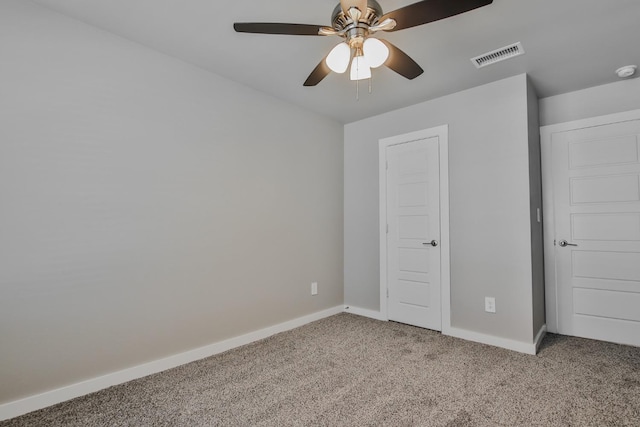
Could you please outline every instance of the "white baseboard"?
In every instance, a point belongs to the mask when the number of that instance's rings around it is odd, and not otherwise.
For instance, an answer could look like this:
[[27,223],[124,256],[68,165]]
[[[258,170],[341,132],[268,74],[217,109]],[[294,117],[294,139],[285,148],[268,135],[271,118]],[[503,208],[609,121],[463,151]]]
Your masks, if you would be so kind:
[[545,323],[540,329],[534,340],[535,347],[536,351],[536,355],[539,350],[541,344],[547,332],[547,326]]
[[344,308],[344,312],[353,314],[374,319],[383,321],[387,321],[389,319],[384,318],[380,312],[347,305]]
[[171,356],[133,367],[32,396],[0,405],[0,421],[15,417],[62,402],[116,385],[153,374],[214,355],[244,345],[266,338],[277,333],[284,332],[327,317],[343,312],[344,306],[338,306],[329,309],[311,314],[269,327],[243,335]]
[[[443,328],[442,334],[452,336],[458,338],[490,345],[528,354],[536,355],[540,345],[546,334],[547,330],[546,325],[543,325],[536,336],[533,343],[530,344],[475,332],[452,327]],[[347,305],[344,308],[344,312],[362,316],[383,321],[388,321],[388,319],[384,318],[380,312]]]
[[[518,352],[533,355],[537,354],[537,348],[543,337],[541,329],[536,338],[536,342],[528,343],[512,340],[462,329],[451,327],[448,331],[447,335],[471,341],[494,346],[499,347]],[[543,330],[547,330],[545,326]]]

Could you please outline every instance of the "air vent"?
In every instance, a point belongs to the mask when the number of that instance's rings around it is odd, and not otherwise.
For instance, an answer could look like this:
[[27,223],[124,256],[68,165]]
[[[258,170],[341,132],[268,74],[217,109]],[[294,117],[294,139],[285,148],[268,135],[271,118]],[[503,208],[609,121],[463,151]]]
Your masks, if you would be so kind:
[[524,54],[524,50],[520,42],[514,44],[492,51],[471,59],[474,65],[478,68],[480,68]]

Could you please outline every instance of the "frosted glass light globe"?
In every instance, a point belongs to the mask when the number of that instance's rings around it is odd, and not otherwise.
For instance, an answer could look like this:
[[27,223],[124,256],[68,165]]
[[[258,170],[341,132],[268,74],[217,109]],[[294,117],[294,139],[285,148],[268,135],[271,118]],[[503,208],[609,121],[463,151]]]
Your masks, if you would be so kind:
[[351,65],[350,78],[352,80],[361,80],[371,78],[371,69],[367,60],[365,56],[356,56],[353,60]]
[[389,56],[389,49],[383,42],[378,39],[374,38],[367,38],[364,43],[363,49],[365,57],[366,57],[371,68],[377,68],[385,63]]
[[344,73],[348,68],[351,57],[351,50],[348,44],[343,42],[335,46],[328,55],[326,59],[326,63],[329,68],[333,71],[340,74]]

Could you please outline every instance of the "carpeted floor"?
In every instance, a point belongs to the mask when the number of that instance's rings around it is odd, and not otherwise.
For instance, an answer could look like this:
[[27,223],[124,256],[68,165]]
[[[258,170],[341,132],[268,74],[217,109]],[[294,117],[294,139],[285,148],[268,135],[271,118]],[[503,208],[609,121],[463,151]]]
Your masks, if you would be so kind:
[[395,323],[381,322],[349,314],[340,314],[231,351],[0,423],[0,426],[308,426],[634,426],[640,426],[640,348],[548,334],[538,355],[530,356],[444,336],[435,332]]

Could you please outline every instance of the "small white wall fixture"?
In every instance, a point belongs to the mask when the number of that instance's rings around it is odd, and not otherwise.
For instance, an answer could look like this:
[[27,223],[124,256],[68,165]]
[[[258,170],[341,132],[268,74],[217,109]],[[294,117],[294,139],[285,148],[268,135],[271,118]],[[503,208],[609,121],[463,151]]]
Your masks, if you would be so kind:
[[387,290],[387,241],[386,237],[387,229],[387,148],[391,146],[425,139],[437,137],[439,145],[439,173],[440,195],[440,207],[441,285],[441,298],[442,334],[450,335],[451,330],[450,271],[449,204],[449,176],[448,153],[448,124],[436,127],[386,138],[379,140],[379,201],[380,271],[380,317],[388,321]]

